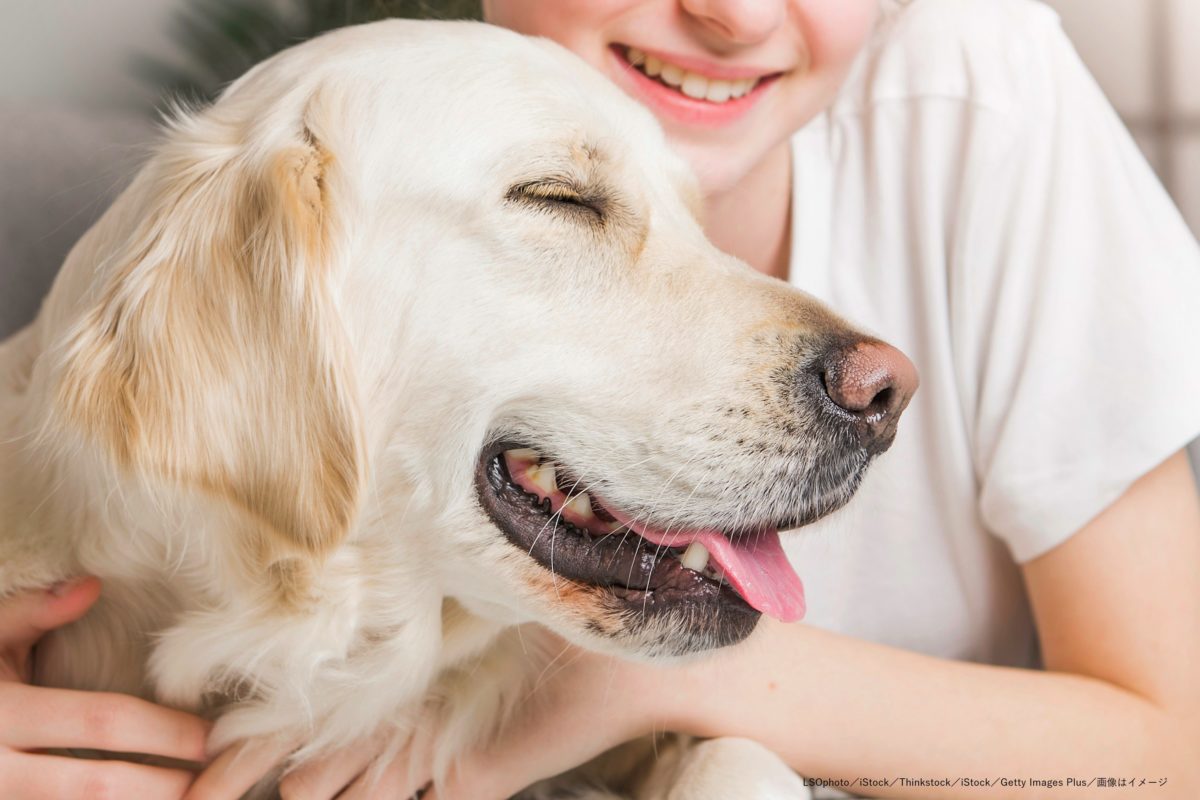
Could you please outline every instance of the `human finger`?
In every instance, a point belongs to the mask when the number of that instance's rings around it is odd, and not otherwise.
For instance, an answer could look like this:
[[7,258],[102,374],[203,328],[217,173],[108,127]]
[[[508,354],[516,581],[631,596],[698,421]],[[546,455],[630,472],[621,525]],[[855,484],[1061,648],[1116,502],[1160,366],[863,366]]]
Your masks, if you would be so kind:
[[63,748],[85,748],[119,752],[145,753],[193,761],[205,761],[205,743],[210,727],[209,722],[188,713],[164,707],[129,695],[38,687],[17,683],[1,683],[0,691],[0,742],[16,750],[56,747]]
[[[545,711],[530,716],[510,727],[487,749],[473,752],[461,758],[443,782],[435,784],[422,800],[504,800],[533,784],[573,768],[588,761],[629,738],[623,725],[602,723],[603,709],[559,708],[555,712]],[[584,711],[601,724],[586,724]]]
[[424,764],[416,764],[409,753],[403,753],[388,764],[380,774],[373,770],[362,773],[338,800],[406,800],[420,796],[419,791],[429,783],[430,777]]
[[66,798],[153,798],[157,800],[173,800],[182,797],[194,775],[185,770],[163,768],[118,761],[93,760],[9,752],[0,756],[0,795],[8,800],[62,800]]
[[229,748],[223,752],[200,774],[187,793],[186,800],[234,800],[240,797],[279,764],[294,749],[292,745],[274,740],[246,742]]
[[29,647],[49,631],[62,626],[79,618],[94,604],[100,593],[100,581],[95,578],[84,578],[45,589],[21,592],[0,603],[0,649],[9,650],[16,648]]
[[423,797],[421,793],[429,785],[432,775],[432,759],[437,727],[433,715],[428,715],[416,727],[415,732],[404,748],[390,757],[382,769],[370,768],[362,773],[337,800],[387,800]]
[[299,767],[286,775],[281,782],[279,788],[282,800],[329,800],[335,797],[362,773],[366,770],[376,752],[370,745],[343,749]]

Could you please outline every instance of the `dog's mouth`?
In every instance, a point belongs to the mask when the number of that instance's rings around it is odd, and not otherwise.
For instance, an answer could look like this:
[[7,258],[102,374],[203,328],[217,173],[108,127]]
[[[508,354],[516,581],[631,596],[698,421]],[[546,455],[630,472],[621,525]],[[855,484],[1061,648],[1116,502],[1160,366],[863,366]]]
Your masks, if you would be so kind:
[[563,466],[544,459],[536,450],[511,443],[489,446],[480,457],[476,479],[478,497],[485,511],[510,541],[558,577],[606,590],[617,599],[646,612],[688,605],[744,614],[764,613],[783,621],[800,620],[805,610],[803,587],[782,550],[777,529],[769,526],[750,531],[727,532],[716,529],[657,528],[601,501]]

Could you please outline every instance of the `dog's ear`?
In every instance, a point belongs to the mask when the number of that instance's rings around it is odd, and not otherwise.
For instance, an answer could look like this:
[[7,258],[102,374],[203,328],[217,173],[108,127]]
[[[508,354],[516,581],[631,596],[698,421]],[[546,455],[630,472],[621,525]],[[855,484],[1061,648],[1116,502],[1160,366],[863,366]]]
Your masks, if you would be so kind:
[[342,541],[354,519],[363,477],[363,448],[346,338],[331,289],[336,217],[328,182],[334,159],[306,125],[272,146],[251,148],[238,144],[236,134],[214,122],[191,120],[177,128],[131,192],[134,206],[117,215],[131,230],[114,237],[124,244],[105,254],[94,299],[64,345],[56,410],[125,469],[193,487],[236,503],[288,551],[324,555]]

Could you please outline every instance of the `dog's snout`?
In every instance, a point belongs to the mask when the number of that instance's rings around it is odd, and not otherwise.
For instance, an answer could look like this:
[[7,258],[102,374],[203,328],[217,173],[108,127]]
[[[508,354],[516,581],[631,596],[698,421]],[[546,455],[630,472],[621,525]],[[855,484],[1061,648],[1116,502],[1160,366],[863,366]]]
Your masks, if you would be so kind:
[[872,340],[862,340],[849,344],[840,344],[827,350],[813,365],[826,396],[835,406],[839,416],[848,417],[862,446],[873,454],[886,450],[894,437],[899,417],[909,402],[919,383],[918,374],[913,364],[902,352],[883,342]]

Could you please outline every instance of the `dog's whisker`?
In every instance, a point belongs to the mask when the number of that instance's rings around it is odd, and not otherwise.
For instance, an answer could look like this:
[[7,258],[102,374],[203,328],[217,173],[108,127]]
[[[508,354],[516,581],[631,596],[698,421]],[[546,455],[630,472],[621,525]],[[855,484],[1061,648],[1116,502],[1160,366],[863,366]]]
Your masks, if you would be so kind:
[[[559,651],[540,671],[532,686],[532,691],[537,691],[546,680],[550,679],[582,657],[582,652],[576,652],[576,649],[569,644],[565,644]],[[563,659],[569,652],[572,657],[564,662],[552,675],[551,672],[559,660]]]
[[530,655],[529,650],[525,641],[523,633],[524,625],[518,625],[516,628],[516,634],[523,654],[527,657]]
[[[640,460],[615,469],[609,475],[617,475],[641,465],[653,459],[655,456],[648,456]],[[574,493],[577,488],[584,480],[584,473],[581,473],[572,486],[571,491],[566,494]],[[583,485],[582,492],[586,492],[590,494],[596,484],[592,483]]]
[[[542,534],[548,526],[553,524],[556,531],[558,520],[561,518],[562,510],[561,508],[552,513],[539,531],[529,549],[528,554],[531,554]],[[553,533],[552,531],[551,550],[551,559],[553,559]],[[553,564],[551,564],[551,570],[553,574]]]
[[[648,519],[656,503],[660,500],[679,473],[693,463],[699,455],[693,454],[671,474],[660,488],[656,499],[647,504],[651,507],[641,514],[635,516],[630,523],[636,523],[643,519]],[[652,572],[647,578],[647,583],[642,605],[641,616],[644,621],[646,614],[646,608],[649,598],[649,583],[652,577]],[[654,556],[656,560],[662,555],[663,545],[656,543]],[[636,564],[632,561],[626,579],[626,583],[632,582],[632,574]],[[624,537],[621,544],[624,545]]]
[[606,706],[610,696],[614,685],[617,672],[617,659],[610,655],[606,661],[607,668],[606,671],[607,674],[605,686],[604,699]]
[[[661,487],[655,501],[661,500],[670,486],[681,472],[696,461],[698,454],[693,454],[690,458],[686,459],[683,464],[678,467]],[[653,576],[652,572],[647,575],[646,582],[646,587],[643,597],[641,616],[643,622],[647,616],[647,610],[650,594],[650,584]],[[662,557],[664,549],[671,549],[663,543],[656,544],[654,557],[656,560]],[[669,537],[674,521],[678,516],[677,512],[664,530],[665,541],[670,541]]]
[[555,549],[555,540],[558,529],[558,522],[559,514],[557,513],[550,518],[553,523],[553,528],[551,534],[550,557],[550,570],[552,582],[557,599],[561,602],[562,598],[559,582],[559,577],[554,565]]

